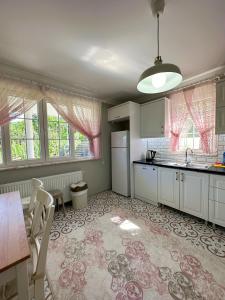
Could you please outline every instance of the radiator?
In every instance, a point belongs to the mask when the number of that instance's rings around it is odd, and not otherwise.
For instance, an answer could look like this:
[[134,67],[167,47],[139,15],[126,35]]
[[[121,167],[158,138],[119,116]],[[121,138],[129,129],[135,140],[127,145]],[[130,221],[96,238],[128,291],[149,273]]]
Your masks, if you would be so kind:
[[[65,203],[71,200],[69,186],[72,183],[76,183],[82,180],[83,176],[82,171],[77,171],[75,172],[68,173],[56,175],[44,177],[40,177],[39,179],[43,182],[45,190],[60,189],[63,193]],[[0,194],[19,190],[20,192],[21,198],[26,197],[31,195],[31,180],[24,180],[26,181],[11,182],[13,183],[4,184],[0,185]]]

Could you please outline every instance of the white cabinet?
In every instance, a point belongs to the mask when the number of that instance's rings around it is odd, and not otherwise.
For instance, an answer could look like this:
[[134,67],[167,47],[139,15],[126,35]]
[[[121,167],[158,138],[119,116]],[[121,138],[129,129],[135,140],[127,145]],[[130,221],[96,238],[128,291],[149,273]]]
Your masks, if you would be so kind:
[[108,110],[108,121],[120,121],[129,118],[130,112],[130,102],[127,102],[120,105],[115,106],[109,109]]
[[209,201],[209,219],[212,223],[220,225],[225,227],[225,177],[220,175],[210,175],[210,180]]
[[163,204],[180,210],[195,216],[208,220],[208,194],[209,178],[208,174],[198,172],[186,171],[176,169],[159,167],[158,170],[158,201]]
[[179,170],[170,168],[160,168],[162,167],[158,168],[158,202],[169,206],[174,208],[179,209]]
[[167,115],[168,99],[166,98],[161,98],[161,99],[154,101],[149,102],[141,105],[141,137],[143,138],[158,137],[162,137],[166,134],[164,133],[165,129],[165,124]]
[[147,202],[152,203],[152,202],[156,203],[158,202],[157,189],[157,167],[148,165],[140,164],[134,164],[134,186],[135,198],[143,200]]
[[217,134],[221,134],[225,133],[225,81],[221,81],[216,84],[216,116],[215,133]]
[[216,106],[219,107],[225,107],[225,82],[224,80],[219,82],[216,85]]
[[197,172],[185,171],[180,171],[180,210],[190,214],[206,220],[208,219],[208,193],[209,179],[209,175],[207,174]]

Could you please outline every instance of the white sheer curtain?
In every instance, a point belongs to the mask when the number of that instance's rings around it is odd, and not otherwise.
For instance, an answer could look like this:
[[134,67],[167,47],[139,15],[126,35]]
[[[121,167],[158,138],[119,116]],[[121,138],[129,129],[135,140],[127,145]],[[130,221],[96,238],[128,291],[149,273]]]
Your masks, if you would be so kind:
[[43,98],[43,94],[40,87],[36,85],[32,84],[25,83],[21,81],[12,79],[4,78],[0,78],[0,127],[6,124],[15,118],[29,110],[32,106],[38,102]]
[[100,146],[101,124],[101,103],[97,100],[68,94],[53,89],[49,89],[44,92],[45,94],[45,100],[51,103],[57,111],[70,125],[74,130],[77,130],[88,138],[90,143],[90,150],[95,158],[100,158]]

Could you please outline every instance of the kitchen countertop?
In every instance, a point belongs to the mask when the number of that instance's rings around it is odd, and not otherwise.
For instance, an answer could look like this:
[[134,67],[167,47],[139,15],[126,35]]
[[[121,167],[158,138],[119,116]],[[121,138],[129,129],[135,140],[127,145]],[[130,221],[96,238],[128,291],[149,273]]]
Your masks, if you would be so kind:
[[133,161],[133,163],[137,164],[152,165],[161,167],[172,168],[190,171],[201,172],[213,174],[218,175],[225,175],[225,169],[223,168],[219,168],[211,166],[207,168],[202,167],[194,165],[185,166],[179,165],[179,163],[169,161],[163,160],[155,160],[148,162],[150,161],[143,160],[139,160],[137,161]]

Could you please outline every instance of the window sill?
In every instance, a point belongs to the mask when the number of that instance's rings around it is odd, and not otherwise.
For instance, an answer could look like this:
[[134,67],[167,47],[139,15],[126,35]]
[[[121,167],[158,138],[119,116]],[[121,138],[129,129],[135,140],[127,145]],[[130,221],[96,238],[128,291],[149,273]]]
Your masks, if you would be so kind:
[[0,173],[1,171],[14,170],[28,168],[38,167],[51,165],[62,164],[73,163],[78,162],[76,163],[92,161],[98,161],[103,159],[101,158],[87,158],[85,159],[81,159],[77,160],[71,159],[73,160],[56,160],[40,162],[36,163],[20,165],[12,165],[4,166],[0,167]]

